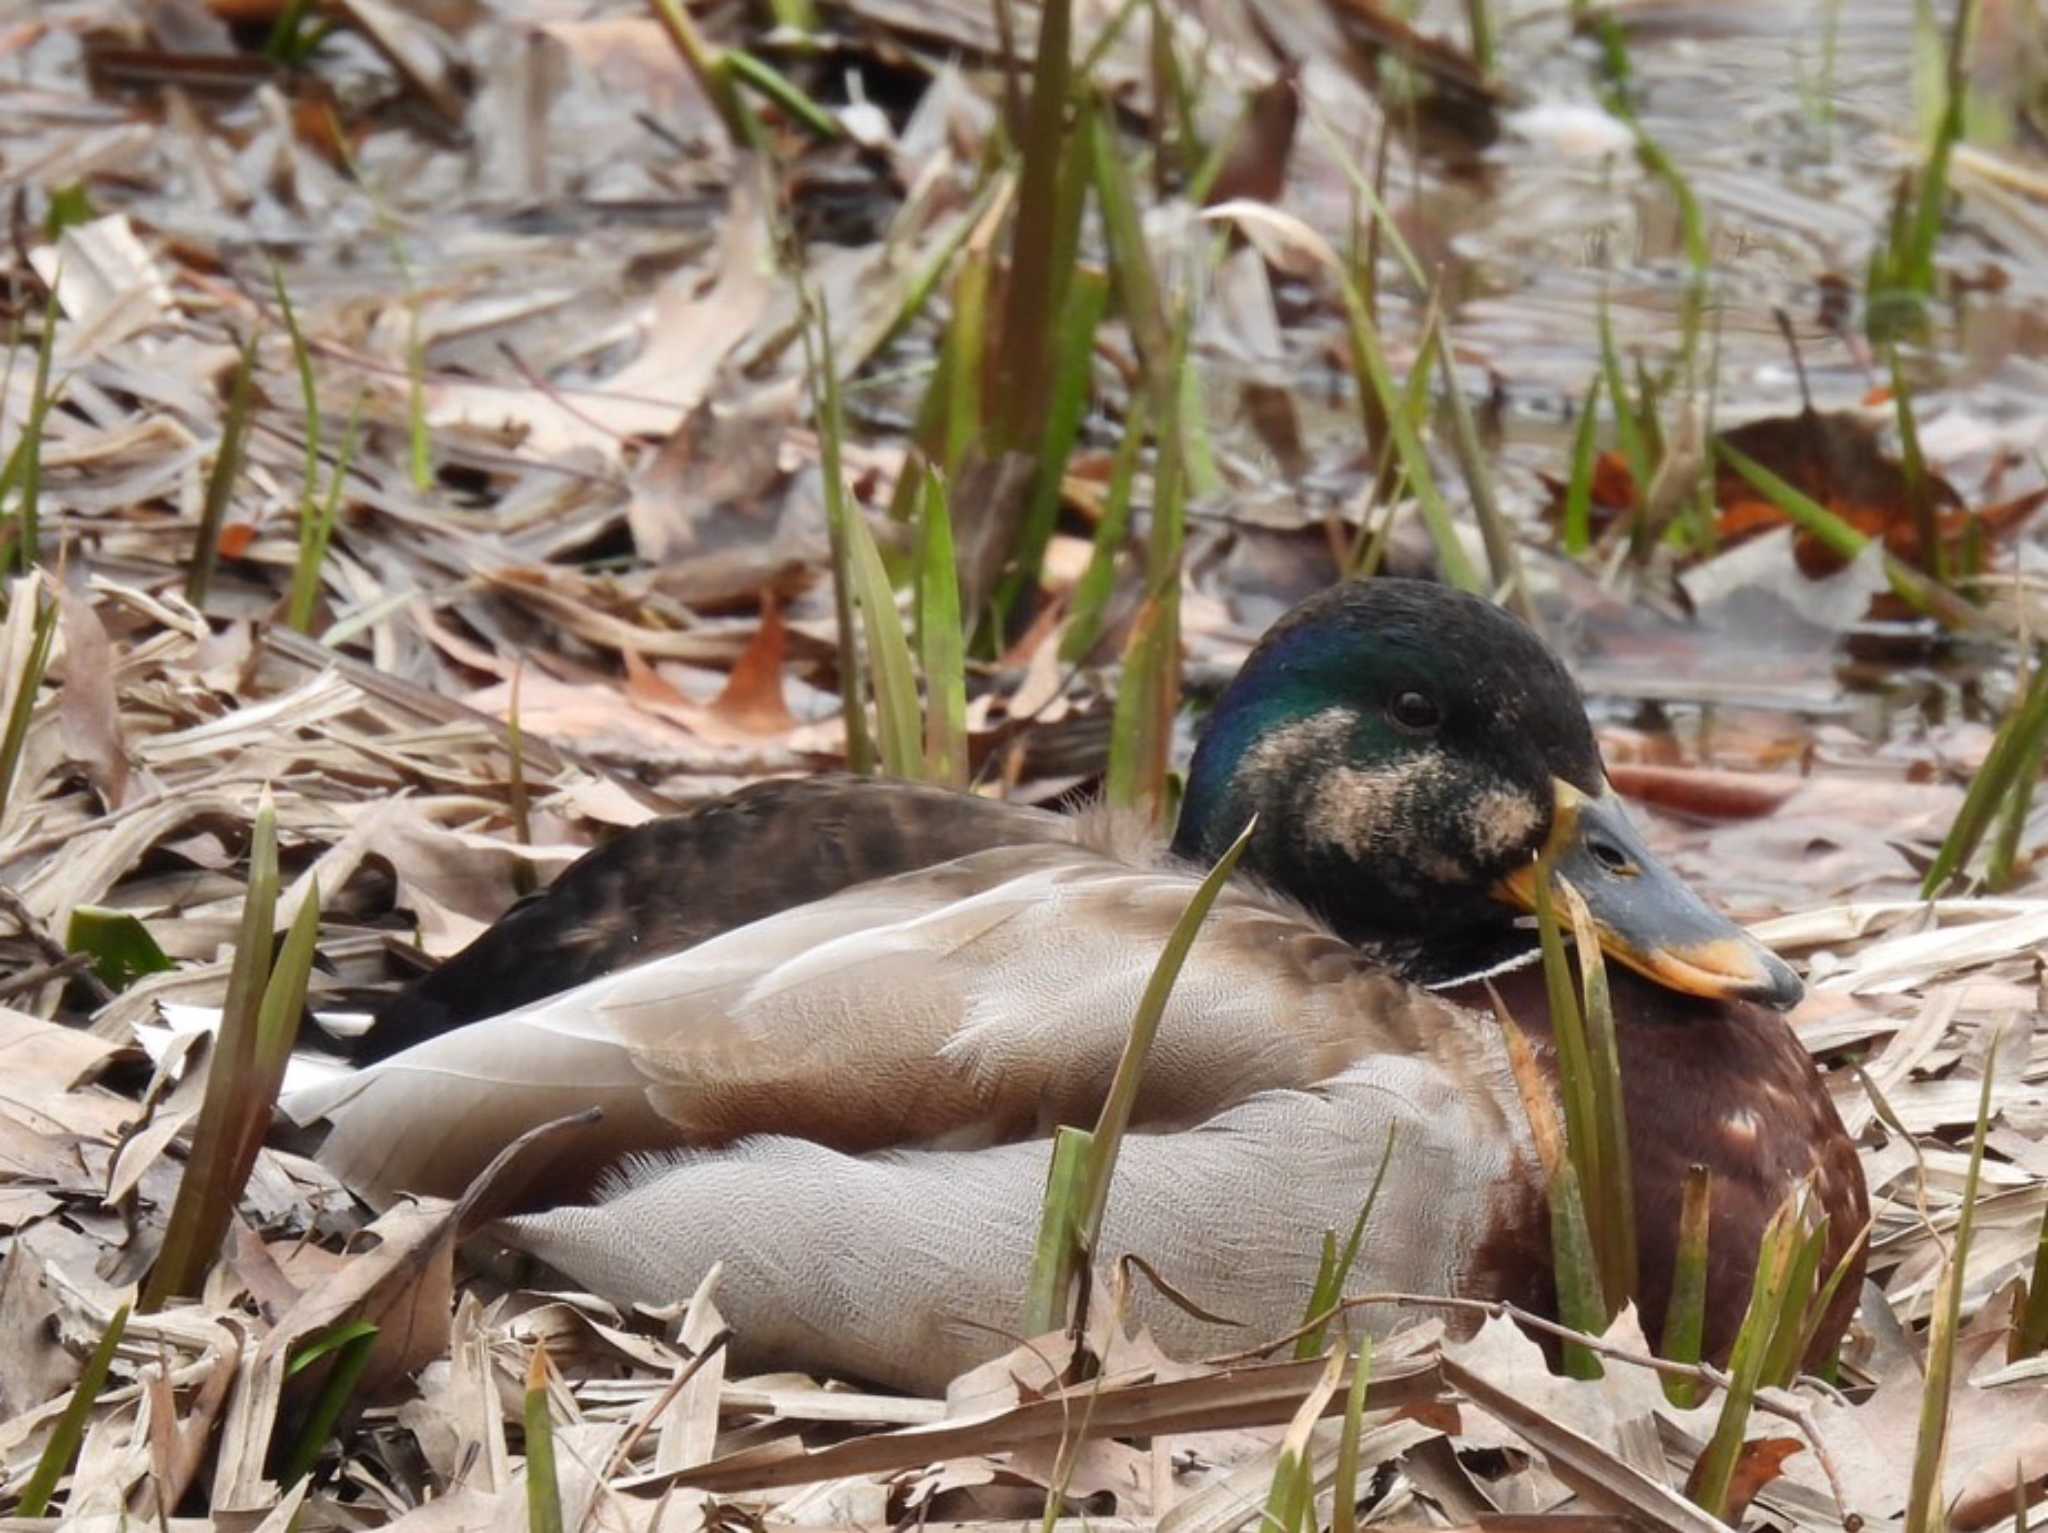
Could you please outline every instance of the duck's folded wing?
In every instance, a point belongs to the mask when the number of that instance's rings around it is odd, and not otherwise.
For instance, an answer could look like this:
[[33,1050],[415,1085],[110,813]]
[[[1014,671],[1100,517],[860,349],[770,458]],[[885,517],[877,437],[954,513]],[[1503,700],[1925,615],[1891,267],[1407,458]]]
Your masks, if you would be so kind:
[[[765,1138],[633,1165],[607,1201],[506,1221],[503,1235],[579,1284],[621,1303],[664,1304],[687,1296],[713,1261],[725,1264],[718,1297],[745,1367],[790,1366],[859,1376],[911,1390],[933,1390],[973,1363],[1004,1350],[1019,1326],[1048,1154],[1046,1142],[852,1157],[800,1139]],[[1520,1252],[1540,1220],[1533,1157],[1518,1112],[1502,1112],[1503,1074],[1475,1083],[1427,1061],[1378,1059],[1311,1091],[1263,1091],[1195,1129],[1127,1138],[1115,1173],[1102,1249],[1105,1265],[1127,1252],[1142,1256],[1184,1295],[1241,1327],[1210,1325],[1147,1290],[1136,1297],[1136,1314],[1174,1355],[1191,1358],[1280,1335],[1302,1320],[1316,1276],[1324,1230],[1346,1230],[1361,1210],[1392,1132],[1391,1161],[1348,1289],[1494,1296],[1513,1285],[1506,1254]]]
[[[1034,847],[979,854],[802,907],[402,1053],[321,1099],[292,1099],[294,1117],[325,1116],[335,1127],[321,1158],[350,1184],[367,1189],[455,1192],[519,1129],[599,1103],[608,1120],[545,1194],[560,1198],[585,1192],[590,1163],[649,1148],[718,1145],[752,1134],[786,1134],[853,1152],[922,1144],[970,1145],[1012,1140],[1094,1117],[1158,954],[1196,886],[1187,874],[1131,866],[1072,847]],[[1369,1055],[1426,1052],[1470,1029],[1470,1016],[1373,971],[1350,949],[1288,909],[1233,889],[1215,907],[1176,985],[1145,1075],[1136,1121],[1151,1126],[1191,1125],[1263,1088],[1310,1085]]]
[[1070,840],[1076,822],[1026,807],[918,784],[830,774],[757,783],[726,797],[632,828],[580,859],[547,889],[506,913],[467,948],[390,999],[353,1051],[364,1061],[380,1060],[460,1026],[521,1007],[628,966],[690,947],[788,907],[829,896],[842,889],[995,846]]

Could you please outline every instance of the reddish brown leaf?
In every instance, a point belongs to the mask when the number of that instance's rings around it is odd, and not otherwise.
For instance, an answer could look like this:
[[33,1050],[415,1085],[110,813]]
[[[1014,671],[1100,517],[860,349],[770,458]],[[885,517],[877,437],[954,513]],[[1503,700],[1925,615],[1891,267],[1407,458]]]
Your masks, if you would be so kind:
[[735,727],[765,735],[783,735],[793,728],[796,721],[788,709],[783,686],[782,669],[786,647],[786,634],[772,590],[762,591],[760,624],[746,649],[731,669],[725,686],[711,706],[716,716]]
[[[1774,1480],[1782,1475],[1784,1462],[1794,1454],[1803,1451],[1803,1444],[1795,1438],[1774,1437],[1755,1439],[1745,1442],[1740,1452],[1730,1486],[1724,1520],[1731,1524],[1738,1524],[1751,1500]],[[1689,1498],[1695,1495],[1697,1487],[1689,1477],[1686,1493]],[[1693,1477],[1700,1472],[1696,1464]]]

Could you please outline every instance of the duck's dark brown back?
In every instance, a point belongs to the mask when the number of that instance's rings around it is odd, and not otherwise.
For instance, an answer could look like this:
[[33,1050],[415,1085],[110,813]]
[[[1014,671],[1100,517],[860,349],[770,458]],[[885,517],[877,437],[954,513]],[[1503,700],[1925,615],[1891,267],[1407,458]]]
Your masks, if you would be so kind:
[[375,1061],[464,1024],[489,1017],[850,887],[1001,845],[1070,840],[1074,822],[1042,811],[925,785],[835,774],[760,783],[682,813],[630,828],[575,862],[549,888],[514,907],[461,952],[393,996],[352,1050],[360,1060]]

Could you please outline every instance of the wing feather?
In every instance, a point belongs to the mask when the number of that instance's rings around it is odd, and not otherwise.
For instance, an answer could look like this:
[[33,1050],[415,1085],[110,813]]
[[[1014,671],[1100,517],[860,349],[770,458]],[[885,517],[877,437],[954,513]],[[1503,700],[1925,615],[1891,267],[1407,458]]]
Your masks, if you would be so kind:
[[[1014,1140],[1095,1115],[1156,957],[1196,886],[1189,872],[1133,865],[1068,844],[990,850],[845,892],[406,1050],[334,1090],[294,1096],[289,1111],[335,1124],[324,1159],[349,1181],[391,1189],[456,1193],[505,1141],[533,1123],[598,1104],[607,1119],[573,1167],[541,1190],[561,1199],[586,1191],[593,1166],[648,1147],[713,1146],[760,1133],[787,1135],[854,1152],[924,1144],[966,1145]],[[1313,1085],[1372,1055],[1424,1052],[1469,1030],[1471,1015],[1386,977],[1290,906],[1235,887],[1214,908],[1172,995],[1136,1112],[1141,1129],[1192,1125],[1260,1090]]]

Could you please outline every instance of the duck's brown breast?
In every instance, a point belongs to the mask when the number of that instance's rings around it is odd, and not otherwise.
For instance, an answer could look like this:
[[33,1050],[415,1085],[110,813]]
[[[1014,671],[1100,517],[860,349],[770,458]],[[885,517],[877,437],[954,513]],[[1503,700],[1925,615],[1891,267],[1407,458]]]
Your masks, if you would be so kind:
[[[1640,1273],[1639,1308],[1647,1336],[1660,1338],[1672,1285],[1682,1187],[1691,1166],[1705,1166],[1712,1178],[1704,1347],[1709,1359],[1725,1360],[1749,1302],[1756,1255],[1765,1228],[1788,1194],[1810,1175],[1829,1231],[1819,1270],[1825,1280],[1861,1234],[1870,1214],[1861,1165],[1814,1063],[1782,1016],[1765,1008],[1680,995],[1619,968],[1609,967],[1634,1180]],[[1524,1218],[1504,1220],[1485,1258],[1502,1296],[1550,1314],[1556,1312],[1546,1206],[1532,1198]],[[1503,1002],[1554,1071],[1554,1041],[1541,969],[1530,967],[1493,979]],[[1864,1259],[1860,1249],[1853,1270],[1844,1276],[1805,1361],[1816,1365],[1835,1348],[1856,1305]],[[1473,984],[1450,997],[1480,1010],[1491,1009],[1484,985]]]

